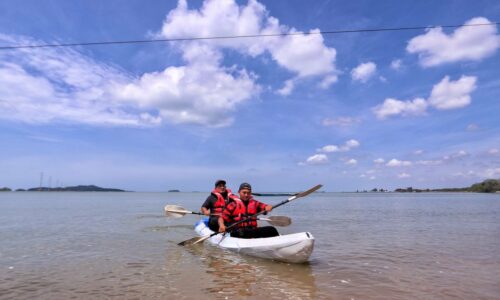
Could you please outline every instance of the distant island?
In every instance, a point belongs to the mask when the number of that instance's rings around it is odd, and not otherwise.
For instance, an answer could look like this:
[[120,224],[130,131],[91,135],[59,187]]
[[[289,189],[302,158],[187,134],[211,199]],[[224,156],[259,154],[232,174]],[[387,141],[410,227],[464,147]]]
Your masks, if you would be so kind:
[[397,192],[454,192],[466,192],[489,193],[493,193],[500,192],[500,179],[487,179],[482,182],[473,184],[469,187],[459,188],[452,188],[430,189],[416,189],[411,187],[405,188],[399,188],[394,191]]
[[[53,188],[47,187],[42,187],[30,188],[26,190],[24,189],[18,189],[15,191],[21,192],[28,191],[32,192],[32,191],[55,192],[63,192],[67,191],[78,192],[127,192],[124,190],[112,188],[104,188],[93,185],[77,185],[79,186],[57,187]],[[0,188],[0,191],[13,191],[9,188],[5,187],[4,188]]]
[[173,190],[168,190],[168,192],[180,192],[180,190],[176,189],[171,189]]

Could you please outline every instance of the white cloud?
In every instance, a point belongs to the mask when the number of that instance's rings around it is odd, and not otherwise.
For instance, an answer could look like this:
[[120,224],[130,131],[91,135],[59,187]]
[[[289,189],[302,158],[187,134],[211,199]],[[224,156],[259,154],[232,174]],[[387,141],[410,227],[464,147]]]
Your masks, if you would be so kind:
[[[497,33],[496,25],[490,26],[463,26],[457,29],[450,35],[445,34],[440,27],[428,29],[426,33],[418,36],[410,40],[406,49],[410,53],[418,54],[422,66],[427,67],[436,66],[441,64],[462,61],[479,61],[494,54],[497,49],[500,48],[500,37]],[[483,17],[476,17],[466,22],[465,25],[482,24],[491,23],[489,20]]]
[[[229,48],[254,57],[268,52],[277,64],[294,73],[299,77],[318,76],[325,76],[321,85],[324,88],[336,81],[337,73],[335,66],[336,50],[325,46],[324,41],[319,29],[314,29],[307,34],[282,24],[274,17],[270,16],[265,6],[254,0],[249,2],[245,5],[240,6],[233,0],[219,0],[205,1],[199,10],[190,10],[185,0],[180,0],[176,9],[170,11],[158,36],[165,38],[206,37],[221,36],[258,35],[266,35],[293,34],[286,36],[271,36],[254,39],[241,38],[237,39],[224,39],[197,41],[196,44],[208,45],[214,49],[219,49]],[[191,42],[181,42],[182,48],[193,43]]]
[[327,118],[322,121],[322,125],[325,126],[329,126],[348,127],[354,125],[360,122],[360,120],[356,118],[350,117],[337,117],[339,118],[331,119]]
[[453,154],[443,156],[443,160],[447,161],[459,159],[464,157],[469,156],[469,153],[464,150],[459,150],[458,152],[452,153]]
[[286,80],[284,86],[276,92],[279,94],[283,96],[287,96],[291,94],[294,88],[294,80]]
[[470,132],[479,130],[479,126],[476,124],[473,123],[469,124],[466,128],[466,130]]
[[338,146],[334,145],[327,145],[317,150],[319,152],[327,152],[325,153],[339,152],[340,150],[340,148]]
[[443,163],[443,161],[441,160],[420,160],[415,163],[421,165],[430,166],[439,165]]
[[500,152],[497,148],[493,148],[488,150],[488,154],[492,155],[496,155],[500,153]]
[[319,85],[322,89],[326,89],[328,88],[334,83],[338,81],[338,76],[336,75],[328,75],[321,81]]
[[[296,74],[296,78],[321,75],[324,88],[336,80],[335,49],[325,46],[322,36],[317,29],[305,34],[283,25],[275,18],[271,17],[265,7],[257,1],[249,1],[247,5],[239,6],[232,0],[221,0],[205,1],[200,10],[189,10],[186,1],[180,0],[176,9],[170,11],[158,36],[166,38],[222,36],[293,33],[298,35],[288,36],[265,37],[261,39],[228,39],[188,41],[172,43],[180,52],[186,64],[178,66],[171,66],[163,70],[134,76],[117,67],[94,60],[73,49],[66,48],[24,49],[17,51],[1,51],[0,59],[0,118],[36,123],[58,121],[83,123],[97,125],[130,126],[156,126],[165,122],[177,124],[192,124],[214,127],[227,126],[233,122],[233,113],[240,105],[256,97],[262,88],[256,83],[257,76],[240,67],[223,65],[224,49],[231,49],[252,57],[267,53],[281,66]],[[0,41],[9,44],[31,44],[44,43],[29,38],[0,35]],[[293,85],[288,82],[288,88],[280,91],[285,94],[292,92]]]
[[476,89],[476,77],[472,76],[462,76],[459,80],[450,82],[449,77],[445,76],[441,81],[433,87],[428,103],[435,108],[442,110],[460,108],[469,105],[471,100],[470,93]]
[[313,155],[308,158],[307,159],[305,163],[301,163],[301,165],[307,164],[310,165],[317,165],[326,164],[329,162],[328,157],[324,154],[317,154]]
[[385,162],[386,161],[382,158],[377,158],[379,159],[375,159],[374,162],[374,163],[379,164],[381,164]]
[[391,116],[400,115],[406,116],[407,115],[421,115],[425,113],[427,106],[427,102],[421,98],[417,98],[412,101],[403,101],[391,98],[387,98],[382,104],[377,106],[372,109],[378,119],[384,119]]
[[398,173],[398,178],[410,178],[411,176],[410,174],[404,173],[400,173],[399,175]]
[[395,70],[399,70],[402,66],[402,60],[400,59],[396,59],[391,62],[390,67]]
[[415,155],[420,155],[424,153],[424,151],[420,149],[416,150],[413,152]]
[[351,75],[352,79],[356,81],[367,82],[376,72],[376,64],[372,62],[367,62],[369,63],[363,63],[359,65],[351,71]]
[[396,159],[391,159],[386,165],[386,166],[391,167],[397,167],[410,166],[413,164],[409,161],[403,161]]
[[357,164],[357,160],[355,159],[350,159],[346,161],[345,164],[350,165],[355,165]]
[[404,101],[392,98],[387,98],[383,103],[372,108],[372,110],[378,119],[384,119],[388,117],[399,115],[405,116],[412,115],[423,115],[426,113],[427,107],[431,106],[439,110],[444,110],[464,107],[470,104],[471,100],[470,93],[476,89],[476,77],[472,76],[462,76],[458,81],[450,81],[449,76],[445,76],[440,82],[433,86],[429,99],[417,98],[411,101]]
[[202,67],[190,65],[182,67],[170,67],[161,72],[145,74],[138,79],[128,84],[120,86],[115,89],[115,96],[119,99],[126,101],[131,101],[145,107],[152,107],[158,110],[160,116],[173,124],[187,123],[214,126],[226,126],[232,123],[233,118],[229,113],[235,110],[238,105],[252,98],[260,89],[255,85],[252,75],[243,70],[231,70],[208,64]]
[[319,152],[324,152],[328,153],[337,152],[346,152],[351,150],[360,146],[360,143],[356,140],[352,139],[347,141],[344,144],[339,146],[335,145],[327,145],[319,149],[316,150]]
[[[158,124],[162,119],[131,103],[124,103],[113,97],[110,93],[110,86],[119,85],[130,80],[129,76],[117,68],[103,64],[100,64],[72,49],[23,49],[16,51],[0,51],[0,109],[0,118],[31,123],[46,123],[54,121],[72,122],[96,125],[129,126],[148,126]],[[33,39],[1,35],[0,40],[15,44],[25,44],[36,43]]]

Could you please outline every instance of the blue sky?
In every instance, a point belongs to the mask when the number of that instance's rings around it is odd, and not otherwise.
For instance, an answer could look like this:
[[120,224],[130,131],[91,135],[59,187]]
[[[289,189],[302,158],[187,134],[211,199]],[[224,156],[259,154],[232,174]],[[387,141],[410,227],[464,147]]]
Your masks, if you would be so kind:
[[0,50],[0,186],[23,188],[39,186],[42,171],[45,186],[88,184],[139,191],[164,191],[175,188],[185,191],[208,191],[217,178],[225,178],[234,190],[243,180],[252,183],[256,191],[296,191],[322,182],[326,191],[351,191],[376,188],[391,189],[410,186],[421,188],[462,187],[489,178],[500,178],[500,36],[497,26],[467,26],[416,30],[333,34],[317,34],[322,31],[443,25],[479,24],[500,21],[500,3],[496,1],[243,1],[222,0],[202,1],[26,1],[0,1],[0,46],[40,44],[294,33],[290,36],[76,47]]

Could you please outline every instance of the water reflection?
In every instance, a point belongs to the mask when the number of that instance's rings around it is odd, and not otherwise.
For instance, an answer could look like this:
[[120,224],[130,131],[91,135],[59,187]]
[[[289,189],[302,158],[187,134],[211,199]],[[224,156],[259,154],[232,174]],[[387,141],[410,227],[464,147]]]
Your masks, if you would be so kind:
[[189,247],[183,247],[184,251],[191,254],[194,261],[202,262],[200,271],[208,275],[209,282],[206,282],[207,286],[203,290],[215,296],[232,296],[256,298],[285,298],[292,299],[317,298],[317,289],[312,271],[311,266],[307,264],[289,264],[267,260],[249,257],[230,252],[210,245],[194,245]]

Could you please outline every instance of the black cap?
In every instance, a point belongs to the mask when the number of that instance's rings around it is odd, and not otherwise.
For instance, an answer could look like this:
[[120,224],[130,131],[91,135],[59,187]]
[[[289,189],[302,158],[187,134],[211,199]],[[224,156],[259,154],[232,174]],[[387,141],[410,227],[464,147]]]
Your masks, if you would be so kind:
[[221,184],[226,185],[226,181],[221,179],[218,179],[215,183],[215,187],[216,187]]
[[243,189],[247,189],[251,190],[251,186],[250,184],[245,182],[246,183],[242,183],[239,188],[239,191]]

